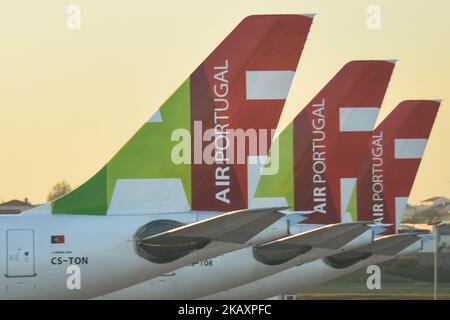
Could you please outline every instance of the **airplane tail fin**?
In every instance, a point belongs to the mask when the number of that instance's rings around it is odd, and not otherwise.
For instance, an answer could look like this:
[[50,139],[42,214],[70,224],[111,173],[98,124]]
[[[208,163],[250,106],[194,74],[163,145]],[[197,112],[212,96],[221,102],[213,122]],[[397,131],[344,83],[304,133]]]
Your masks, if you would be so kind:
[[[33,211],[60,214],[104,215],[109,214],[142,214],[166,212],[184,212],[192,209],[225,211],[245,207],[245,172],[238,166],[223,164],[219,167],[213,158],[213,165],[205,165],[203,154],[207,143],[218,144],[216,151],[225,143],[217,143],[217,139],[225,140],[225,130],[238,128],[271,129],[276,127],[312,22],[312,17],[307,15],[258,15],[245,18],[184,82],[120,150],[117,154],[90,179],[72,192]],[[214,130],[209,142],[202,140],[208,129]],[[198,145],[202,150],[194,150]]]
[[[299,150],[297,163],[307,160],[309,166],[302,166],[298,173],[304,179],[297,179],[296,192],[296,207],[303,209],[310,208],[316,212],[309,216],[308,223],[335,223],[356,221],[351,218],[352,212],[347,210],[353,188],[365,149],[387,89],[395,64],[391,59],[386,61],[373,61],[369,63],[364,61],[355,61],[348,72],[355,77],[353,83],[348,82],[339,89],[340,82],[320,97],[320,95],[311,103],[309,118],[310,128],[306,136],[302,124],[294,126],[295,150]],[[323,130],[318,124],[321,118],[318,112],[322,107],[325,111]],[[327,115],[327,110],[332,109],[333,114]],[[307,146],[307,153],[300,151]]]
[[359,175],[356,192],[357,202],[358,219],[363,221],[370,220],[391,225],[384,234],[390,234],[395,233],[401,220],[418,170],[440,105],[440,101],[432,100],[408,100],[400,103],[379,125],[372,134],[369,150]]
[[[271,157],[272,168],[274,160],[278,160],[278,171],[273,174],[266,173],[273,168],[263,169],[263,174],[259,178],[252,201],[254,206],[267,206],[268,203],[291,206],[295,211],[309,212],[307,223],[326,224],[340,222],[340,216],[336,208],[340,206],[334,203],[335,194],[339,189],[339,177],[356,177],[355,165],[357,169],[361,156],[358,148],[366,144],[373,127],[394,67],[393,61],[352,61],[345,65],[296,117],[293,121],[277,138],[272,144]],[[278,156],[274,155],[275,146],[278,150]]]

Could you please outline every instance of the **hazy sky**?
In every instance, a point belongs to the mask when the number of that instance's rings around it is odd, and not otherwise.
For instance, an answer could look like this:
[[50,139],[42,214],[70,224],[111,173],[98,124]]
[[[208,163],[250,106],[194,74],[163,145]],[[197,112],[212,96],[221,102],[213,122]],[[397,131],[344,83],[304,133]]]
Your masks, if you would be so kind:
[[[82,0],[64,1],[51,0],[31,1],[16,0],[0,2],[0,137],[1,141],[0,166],[0,201],[27,197],[33,202],[43,202],[51,186],[64,178],[73,186],[81,184],[99,169],[193,70],[246,15],[262,13],[317,13],[281,121],[284,127],[346,62],[356,59],[398,59],[378,122],[401,101],[407,99],[444,99],[409,201],[416,202],[435,195],[450,195],[450,60],[450,0],[415,1],[409,0],[322,0],[235,0],[219,1],[213,0],[167,1]],[[66,8],[73,3],[81,8],[81,30],[68,30]],[[367,27],[367,7],[377,4],[381,10],[381,28],[373,31]]]

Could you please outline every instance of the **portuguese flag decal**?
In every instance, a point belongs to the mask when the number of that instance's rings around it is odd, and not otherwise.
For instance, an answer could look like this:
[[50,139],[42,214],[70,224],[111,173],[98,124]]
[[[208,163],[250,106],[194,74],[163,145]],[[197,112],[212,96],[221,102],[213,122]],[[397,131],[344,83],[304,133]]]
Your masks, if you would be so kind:
[[65,236],[63,235],[52,235],[51,238],[51,243],[54,244],[64,244],[65,242]]

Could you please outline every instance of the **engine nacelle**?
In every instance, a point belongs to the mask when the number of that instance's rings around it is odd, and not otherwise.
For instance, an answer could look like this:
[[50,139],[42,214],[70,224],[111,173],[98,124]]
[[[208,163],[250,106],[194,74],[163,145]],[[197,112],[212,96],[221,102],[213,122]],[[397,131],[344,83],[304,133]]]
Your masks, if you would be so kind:
[[170,220],[157,220],[149,223],[138,229],[134,237],[135,246],[137,254],[143,258],[154,263],[169,263],[187,255],[196,250],[203,248],[211,242],[211,240],[201,237],[173,237],[153,240],[151,237],[160,233],[183,226],[184,224],[178,221]]

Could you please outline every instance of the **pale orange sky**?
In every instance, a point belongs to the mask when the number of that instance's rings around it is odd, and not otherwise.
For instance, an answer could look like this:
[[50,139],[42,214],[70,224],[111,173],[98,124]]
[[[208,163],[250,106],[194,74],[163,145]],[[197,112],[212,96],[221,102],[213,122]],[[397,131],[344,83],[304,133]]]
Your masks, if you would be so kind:
[[[2,151],[0,159],[0,201],[27,197],[35,203],[44,201],[51,186],[64,178],[73,186],[79,185],[96,172],[230,31],[247,15],[262,13],[317,13],[281,121],[283,128],[346,62],[356,59],[398,59],[382,109],[379,121],[401,101],[407,99],[444,99],[409,201],[416,202],[434,195],[450,196],[450,111],[448,107],[450,79],[450,0],[423,1],[391,0],[343,0],[339,1],[315,0],[252,0],[128,1],[120,0],[32,1],[16,0],[0,4],[0,134]],[[81,7],[81,31],[69,31],[66,26],[66,9],[71,3]],[[366,25],[368,5],[377,4],[381,10],[381,30],[369,30]]]

